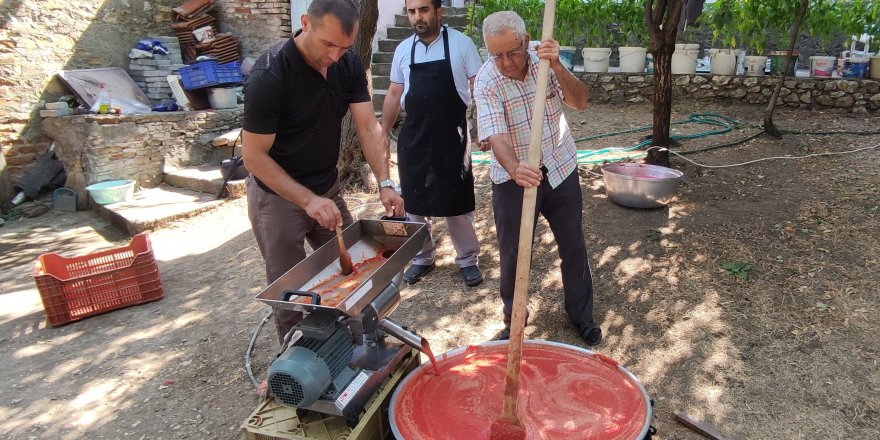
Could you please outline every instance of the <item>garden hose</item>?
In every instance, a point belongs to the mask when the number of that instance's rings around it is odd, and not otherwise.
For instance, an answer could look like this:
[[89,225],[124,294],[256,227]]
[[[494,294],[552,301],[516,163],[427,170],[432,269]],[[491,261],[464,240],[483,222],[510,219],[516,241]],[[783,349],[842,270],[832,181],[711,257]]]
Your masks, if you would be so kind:
[[[703,152],[739,145],[761,136],[764,132],[763,125],[740,120],[715,113],[691,113],[685,120],[673,121],[669,125],[680,125],[694,123],[709,125],[715,128],[691,134],[673,135],[669,138],[673,140],[684,140],[695,139],[728,133],[735,129],[744,129],[748,128],[757,129],[757,132],[740,139],[724,143],[675,152],[679,156]],[[648,152],[639,149],[650,145],[652,140],[644,140],[633,145],[624,147],[608,147],[597,150],[577,150],[576,156],[578,165],[592,165],[625,160],[643,158]],[[780,132],[785,134],[826,135],[848,134],[857,135],[880,135],[880,130],[872,131],[860,131],[840,130],[818,131],[784,130]],[[652,130],[652,124],[640,127],[608,132],[581,138],[575,140],[575,144],[592,140]],[[472,153],[472,164],[477,165],[490,164],[490,157],[488,152],[476,151]]]

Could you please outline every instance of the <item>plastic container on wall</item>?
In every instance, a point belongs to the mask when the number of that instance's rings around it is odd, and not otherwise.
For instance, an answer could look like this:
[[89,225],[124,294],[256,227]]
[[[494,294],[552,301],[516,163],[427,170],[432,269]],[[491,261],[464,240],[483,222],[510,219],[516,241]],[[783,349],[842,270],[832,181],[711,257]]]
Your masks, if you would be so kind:
[[827,56],[811,56],[810,59],[811,63],[810,74],[812,77],[827,78],[831,78],[835,65],[835,57]]

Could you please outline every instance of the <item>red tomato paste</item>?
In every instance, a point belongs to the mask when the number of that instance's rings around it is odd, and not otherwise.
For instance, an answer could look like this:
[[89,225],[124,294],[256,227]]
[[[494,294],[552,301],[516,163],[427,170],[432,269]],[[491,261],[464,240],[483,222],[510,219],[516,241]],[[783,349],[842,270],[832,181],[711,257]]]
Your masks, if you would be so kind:
[[[563,346],[526,342],[523,351],[517,414],[529,439],[620,439],[633,440],[639,437],[648,420],[646,397],[639,383],[613,365],[587,353]],[[439,360],[440,376],[426,368],[416,369],[397,393],[393,417],[399,433],[406,440],[489,440],[491,426],[498,421],[502,413],[505,374],[508,348],[506,344],[485,346],[472,346],[454,356],[442,355]]]

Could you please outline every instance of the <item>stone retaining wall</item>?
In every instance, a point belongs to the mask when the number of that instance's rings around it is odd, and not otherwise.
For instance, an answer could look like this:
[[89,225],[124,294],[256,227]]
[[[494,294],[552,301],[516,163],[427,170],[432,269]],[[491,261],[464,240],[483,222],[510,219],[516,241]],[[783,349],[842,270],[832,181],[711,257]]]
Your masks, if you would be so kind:
[[46,119],[42,121],[42,130],[54,140],[56,153],[68,171],[74,171],[77,157],[81,158],[82,167],[88,184],[106,180],[123,179],[135,179],[141,187],[155,187],[162,182],[164,169],[198,165],[212,161],[214,154],[211,142],[216,136],[241,126],[242,109],[220,111],[155,113],[144,115],[111,116],[107,115],[82,115]]
[[[777,104],[796,108],[858,113],[880,114],[880,82],[866,79],[819,79],[798,77],[785,79]],[[779,79],[775,77],[755,77],[697,74],[693,75],[673,75],[673,95],[677,99],[718,100],[758,105],[767,103]],[[579,78],[590,86],[590,98],[592,102],[605,103],[631,103],[650,102],[653,96],[653,75],[616,73],[598,74],[578,73]]]
[[[5,165],[0,165],[0,173],[8,173],[14,181],[47,148],[50,139],[42,133],[39,112],[44,102],[52,102],[70,93],[54,75],[59,70],[115,66],[125,69],[129,64],[128,53],[138,40],[150,36],[173,35],[171,10],[185,0],[67,0],[1,0],[0,5],[0,154],[5,155]],[[285,0],[215,0],[212,15],[217,16],[219,31],[231,33],[240,40],[242,56],[258,56],[264,48],[290,35],[289,3]],[[7,198],[12,195],[0,189],[0,197]]]

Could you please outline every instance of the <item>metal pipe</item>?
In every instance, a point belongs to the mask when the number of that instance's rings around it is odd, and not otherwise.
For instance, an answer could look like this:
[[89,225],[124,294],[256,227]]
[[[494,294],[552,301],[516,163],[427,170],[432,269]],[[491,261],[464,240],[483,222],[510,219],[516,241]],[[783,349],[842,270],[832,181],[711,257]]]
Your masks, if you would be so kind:
[[381,319],[391,314],[397,307],[400,302],[400,291],[396,283],[393,280],[372,302],[370,306],[375,310],[377,318]]
[[380,328],[408,345],[421,351],[423,351],[423,345],[426,341],[423,337],[407,329],[406,327],[390,318],[385,318],[380,321],[379,326]]

